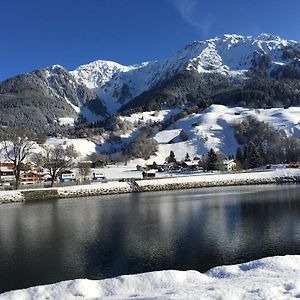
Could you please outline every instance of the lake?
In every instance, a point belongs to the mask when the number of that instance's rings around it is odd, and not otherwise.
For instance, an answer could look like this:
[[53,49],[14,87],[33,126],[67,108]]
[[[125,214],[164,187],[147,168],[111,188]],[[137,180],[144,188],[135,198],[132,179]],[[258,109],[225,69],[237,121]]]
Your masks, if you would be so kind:
[[0,292],[77,278],[101,279],[120,275],[168,269],[187,270],[192,269],[204,272],[213,267],[226,264],[234,264],[273,255],[300,254],[300,184],[210,188],[143,193],[45,201],[0,205]]

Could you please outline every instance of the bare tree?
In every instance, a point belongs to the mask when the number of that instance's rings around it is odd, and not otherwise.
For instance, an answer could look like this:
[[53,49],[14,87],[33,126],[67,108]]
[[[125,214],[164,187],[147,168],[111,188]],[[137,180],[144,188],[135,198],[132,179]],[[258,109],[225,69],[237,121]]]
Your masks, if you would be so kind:
[[87,162],[79,162],[78,166],[79,168],[79,172],[81,176],[82,176],[85,181],[86,179],[91,172],[91,163]]
[[13,163],[14,167],[15,185],[16,189],[20,188],[21,178],[21,174],[22,168],[27,157],[32,154],[32,150],[35,143],[24,131],[16,129],[8,131],[2,143],[3,147],[4,157],[9,161]]
[[77,158],[78,154],[75,150],[73,145],[68,146],[65,148],[60,145],[54,146],[44,146],[44,153],[42,153],[35,155],[34,160],[37,165],[42,167],[48,170],[51,177],[51,186],[53,186],[55,181],[59,175],[68,169],[74,166],[74,160]]

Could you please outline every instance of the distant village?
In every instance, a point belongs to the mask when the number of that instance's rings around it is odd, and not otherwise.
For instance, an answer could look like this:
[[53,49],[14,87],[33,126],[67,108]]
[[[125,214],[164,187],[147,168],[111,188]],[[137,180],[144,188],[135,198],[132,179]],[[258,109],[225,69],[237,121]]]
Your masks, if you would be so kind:
[[[94,162],[83,162],[84,166],[84,170],[82,170],[82,165],[71,169],[62,171],[57,177],[54,185],[58,186],[63,185],[70,183],[80,183],[96,181],[101,182],[107,182],[106,178],[103,172],[102,173],[103,169],[99,170],[99,166],[102,167],[105,165],[100,162],[92,163]],[[27,163],[23,165],[23,170],[20,177],[22,186],[44,185],[45,187],[50,186],[51,177],[50,174],[43,170],[38,170],[33,163]],[[0,162],[0,185],[7,189],[14,186],[15,180],[15,176],[14,163],[10,162]]]
[[[97,160],[95,161],[82,161],[77,163],[74,167],[61,171],[58,175],[53,185],[54,186],[60,186],[78,184],[84,184],[94,182],[107,182],[107,179],[105,175],[105,168],[116,165],[110,165],[107,161]],[[177,161],[173,158],[171,153],[169,160],[162,164],[156,164],[155,162],[143,166],[137,165],[136,168],[140,177],[147,178],[160,177],[167,174],[172,174],[176,173],[181,174],[187,174],[195,172],[202,172],[206,170],[201,160],[197,158],[191,160],[189,157],[181,161]],[[43,186],[45,187],[50,186],[51,177],[47,170],[38,167],[34,164],[29,162],[23,164],[20,178],[21,186],[25,187]],[[0,164],[0,186],[4,189],[10,189],[14,187],[15,181],[15,166],[13,162],[1,161]],[[226,171],[232,171],[236,170],[236,163],[234,159],[224,159],[218,169]]]
[[[109,180],[121,180],[158,178],[175,175],[186,175],[210,171],[218,171],[229,172],[247,169],[268,168],[268,164],[264,163],[255,148],[250,147],[244,155],[238,147],[236,156],[231,155],[226,157],[212,149],[199,157],[190,157],[188,152],[183,159],[177,161],[174,151],[170,151],[169,155],[165,159],[164,163],[159,164],[154,161],[150,164],[142,165],[138,165],[129,170],[134,172],[123,178],[125,174],[117,170],[120,164],[126,165],[128,163],[109,159],[108,155],[101,155],[96,153],[90,156],[88,161],[81,161],[73,146],[62,147],[61,145],[50,147],[45,146],[42,153],[35,153],[32,151],[34,143],[24,137],[23,139],[17,138],[15,142],[3,142],[4,148],[4,153],[3,158],[0,162],[0,189],[3,190],[25,188],[56,187],[61,186],[72,185],[89,184],[95,182],[106,182]],[[113,176],[106,176],[106,172],[110,168],[115,168]],[[299,167],[298,163],[289,164],[289,166]]]

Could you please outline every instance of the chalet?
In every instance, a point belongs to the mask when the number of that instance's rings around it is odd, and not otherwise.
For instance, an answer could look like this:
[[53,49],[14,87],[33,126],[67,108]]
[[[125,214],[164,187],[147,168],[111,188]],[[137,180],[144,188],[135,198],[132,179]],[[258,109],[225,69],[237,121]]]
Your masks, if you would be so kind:
[[14,170],[14,163],[10,162],[0,162],[0,166],[1,170],[2,168],[10,170]]
[[192,160],[194,161],[182,161],[182,163],[181,163],[183,168],[188,170],[193,171],[202,170],[203,168],[199,165],[199,161],[198,161]]
[[22,184],[33,184],[40,183],[44,181],[44,176],[43,174],[31,171],[27,171],[29,172],[23,172],[25,173],[21,174],[21,180]]
[[180,162],[170,162],[172,163],[165,162],[162,166],[162,167],[164,170],[165,171],[178,171],[182,170],[182,166]]
[[76,181],[76,178],[74,172],[70,171],[71,170],[68,170],[64,171],[64,172],[60,174],[59,179],[61,183],[67,182],[71,182]]
[[236,165],[237,167],[235,160],[231,159],[232,160],[227,160],[227,159],[223,161],[223,166],[226,171],[232,171],[236,170]]
[[154,178],[156,174],[157,170],[151,169],[152,170],[143,171],[142,174],[143,178]]

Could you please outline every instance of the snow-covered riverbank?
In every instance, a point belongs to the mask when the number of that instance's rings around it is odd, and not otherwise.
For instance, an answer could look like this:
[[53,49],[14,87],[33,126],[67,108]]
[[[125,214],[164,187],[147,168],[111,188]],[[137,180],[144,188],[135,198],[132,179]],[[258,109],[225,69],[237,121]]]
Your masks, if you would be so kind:
[[118,194],[135,192],[158,191],[180,189],[207,187],[243,185],[265,184],[289,182],[300,182],[300,169],[278,169],[276,170],[268,170],[257,172],[223,173],[201,173],[192,175],[167,177],[143,180],[119,181],[112,181],[105,183],[97,183],[88,185],[84,185],[44,189],[26,190],[0,192],[0,203],[22,202],[27,200],[46,199],[54,199],[76,197],[92,196],[112,194]]
[[18,300],[43,299],[54,300],[85,299],[220,299],[224,300],[247,299],[294,299],[300,297],[300,256],[282,256],[266,258],[238,265],[216,267],[203,274],[196,271],[176,271],[172,270],[155,272],[133,275],[122,276],[115,278],[103,280],[94,280],[80,279],[62,282],[50,285],[34,287],[22,290],[12,291],[0,295],[0,299],[5,300]]

